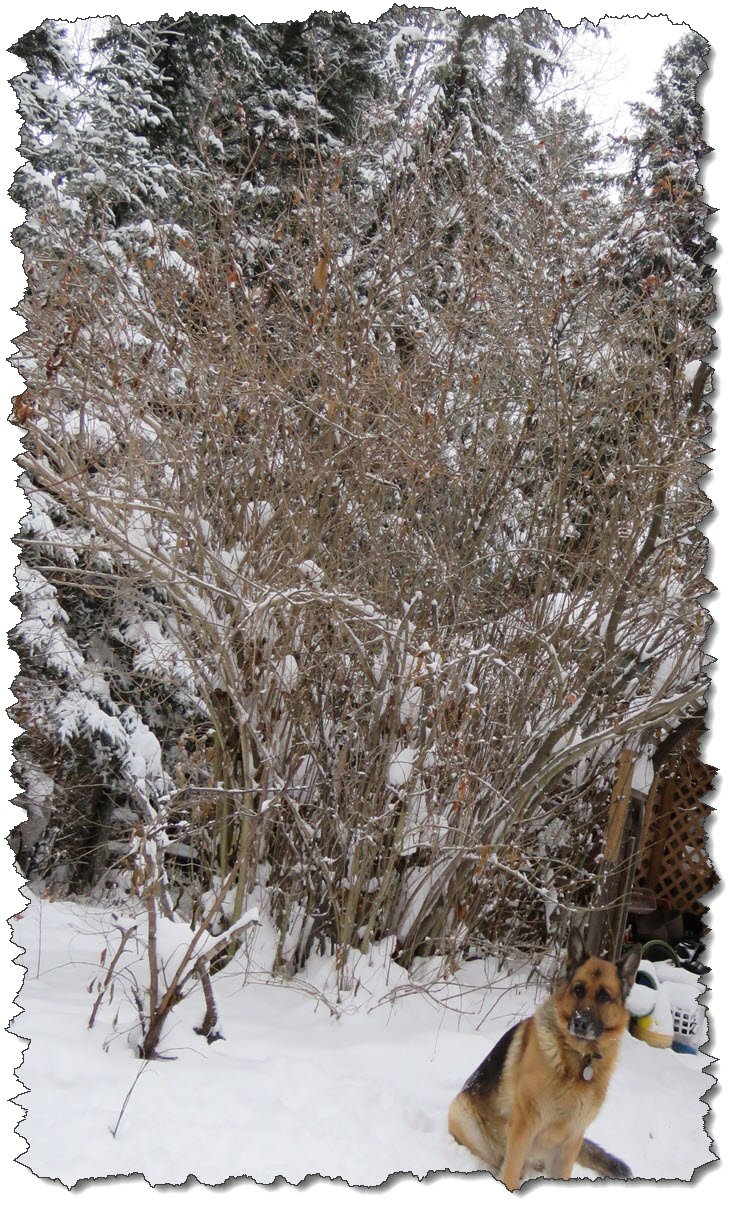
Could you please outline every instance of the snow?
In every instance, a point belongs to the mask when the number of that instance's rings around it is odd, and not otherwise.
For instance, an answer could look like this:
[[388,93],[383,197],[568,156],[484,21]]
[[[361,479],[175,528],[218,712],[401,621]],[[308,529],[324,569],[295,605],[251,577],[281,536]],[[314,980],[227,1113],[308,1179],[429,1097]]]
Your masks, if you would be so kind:
[[127,737],[125,731],[116,717],[104,711],[97,702],[77,689],[73,689],[62,697],[54,709],[52,715],[57,724],[60,741],[66,743],[79,736],[96,736],[105,740],[121,753],[125,753],[127,749]]
[[[21,997],[25,1010],[14,1023],[14,1031],[31,1039],[19,1076],[30,1091],[18,1099],[29,1112],[20,1129],[31,1145],[21,1160],[37,1175],[74,1185],[80,1178],[142,1173],[150,1183],[183,1183],[191,1174],[209,1185],[244,1174],[266,1183],[280,1176],[294,1183],[313,1173],[374,1187],[394,1173],[475,1172],[481,1166],[446,1130],[447,1106],[459,1087],[512,1022],[528,1015],[539,998],[534,988],[497,973],[483,961],[466,962],[451,981],[440,977],[439,963],[429,958],[411,976],[391,960],[392,938],[363,956],[352,952],[352,981],[338,992],[331,958],[315,956],[293,982],[278,982],[236,960],[213,978],[223,1038],[209,1045],[192,1031],[203,1019],[203,998],[197,985],[173,1011],[161,1045],[166,1059],[143,1063],[129,1046],[139,1029],[137,1013],[124,983],[117,985],[112,1002],[102,1001],[93,1029],[86,1028],[94,999],[87,986],[100,975],[100,950],[107,939],[110,953],[120,939],[110,912],[78,903],[32,899],[14,923],[16,939],[25,948],[26,980]],[[589,1135],[629,1162],[636,1176],[686,1179],[712,1158],[703,1125],[704,1057],[655,1049],[626,1035],[608,1098]],[[161,943],[177,956],[191,939],[186,925],[171,925]],[[131,957],[128,972],[144,979],[143,960]]]
[[523,42],[523,48],[537,59],[544,59],[546,63],[561,63],[561,55],[554,55],[552,51],[546,51],[540,46],[533,46],[528,42]]
[[412,747],[401,747],[394,755],[389,765],[387,777],[389,785],[396,787],[402,787],[410,780],[418,754],[417,749]]
[[639,1017],[647,1016],[653,1011],[656,1003],[656,993],[655,989],[643,985],[635,984],[629,995],[628,999],[627,1006],[632,1015]]
[[277,685],[282,692],[291,692],[296,686],[299,679],[299,669],[297,660],[293,654],[288,654],[276,664],[275,673]]
[[425,41],[425,34],[419,27],[412,25],[405,25],[399,29],[397,33],[390,38],[385,59],[387,66],[393,69],[398,66],[396,57],[397,47],[406,39],[413,43]]
[[60,675],[71,677],[78,675],[84,667],[84,659],[76,642],[67,635],[64,627],[69,618],[58,602],[56,591],[40,572],[20,562],[16,571],[16,579],[24,604],[25,614],[14,630],[16,637],[25,643],[31,653],[43,655],[48,667]]
[[204,931],[199,933],[183,921],[178,919],[170,920],[163,916],[158,917],[156,934],[157,954],[161,973],[168,985],[175,979],[181,966],[185,963],[179,979],[189,976],[199,958],[207,954],[213,955],[246,928],[259,922],[259,916],[256,908],[250,908],[229,929],[215,937]]
[[383,156],[383,164],[388,165],[399,166],[414,156],[414,146],[410,141],[400,138],[396,138],[391,141],[387,150]]
[[103,448],[112,447],[117,440],[113,426],[106,422],[106,419],[91,417],[89,413],[84,418],[79,409],[73,409],[62,418],[62,431],[72,439],[80,437],[91,447]]
[[244,511],[245,527],[249,529],[255,528],[258,530],[264,530],[270,523],[275,513],[274,507],[266,500],[246,503]]
[[702,360],[692,360],[685,365],[684,372],[684,378],[688,383],[693,384],[697,374],[702,365]]
[[646,754],[642,754],[637,757],[632,778],[632,790],[640,794],[648,794],[652,784],[654,776],[653,764],[650,757]]
[[148,780],[161,786],[163,778],[161,748],[157,738],[132,707],[128,707],[121,713],[120,720],[128,735],[125,765],[134,782],[146,793]]
[[[197,270],[174,250],[164,250],[162,254],[162,259],[165,265],[181,274],[192,283],[197,283],[199,276]],[[164,190],[155,190],[156,193],[166,196]]]
[[312,585],[317,586],[321,584],[324,578],[323,572],[315,561],[308,559],[299,563],[298,569],[302,576]]
[[149,675],[165,672],[186,688],[193,688],[193,671],[182,648],[174,638],[166,636],[158,622],[150,620],[136,619],[126,625],[122,631],[125,638],[134,648],[133,669]]

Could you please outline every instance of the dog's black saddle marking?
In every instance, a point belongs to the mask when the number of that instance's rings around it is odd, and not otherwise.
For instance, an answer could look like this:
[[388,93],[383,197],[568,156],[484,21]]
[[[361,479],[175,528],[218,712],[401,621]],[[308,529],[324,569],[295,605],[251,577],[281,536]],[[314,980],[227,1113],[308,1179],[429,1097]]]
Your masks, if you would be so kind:
[[511,1027],[501,1038],[465,1083],[462,1091],[477,1094],[489,1093],[496,1088],[501,1077],[504,1066],[515,1032],[519,1027],[519,1023]]

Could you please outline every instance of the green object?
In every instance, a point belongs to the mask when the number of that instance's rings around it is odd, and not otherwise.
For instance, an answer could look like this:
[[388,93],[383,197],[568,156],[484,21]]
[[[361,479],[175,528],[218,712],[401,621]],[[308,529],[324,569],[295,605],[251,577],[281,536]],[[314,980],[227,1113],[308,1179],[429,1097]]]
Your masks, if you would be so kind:
[[679,961],[676,952],[667,942],[659,940],[652,940],[643,945],[641,957],[654,963],[662,961],[668,961],[677,966],[679,965]]

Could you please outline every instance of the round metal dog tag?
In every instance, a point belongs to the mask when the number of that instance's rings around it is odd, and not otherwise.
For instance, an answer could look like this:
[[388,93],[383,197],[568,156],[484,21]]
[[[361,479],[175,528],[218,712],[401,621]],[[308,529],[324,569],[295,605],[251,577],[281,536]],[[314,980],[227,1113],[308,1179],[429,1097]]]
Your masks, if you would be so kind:
[[594,1071],[591,1063],[587,1063],[584,1068],[582,1073],[584,1081],[591,1081],[594,1075]]

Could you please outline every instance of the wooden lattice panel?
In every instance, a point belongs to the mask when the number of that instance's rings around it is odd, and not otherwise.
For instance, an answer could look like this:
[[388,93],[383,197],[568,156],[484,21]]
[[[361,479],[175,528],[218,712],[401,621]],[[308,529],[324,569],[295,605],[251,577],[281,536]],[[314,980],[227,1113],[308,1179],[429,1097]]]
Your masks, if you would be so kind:
[[639,871],[641,880],[653,889],[658,898],[664,899],[677,911],[702,915],[706,909],[702,901],[712,888],[717,879],[706,852],[705,825],[710,809],[702,800],[712,787],[715,770],[685,753],[678,763],[675,774],[665,782],[648,835]]

